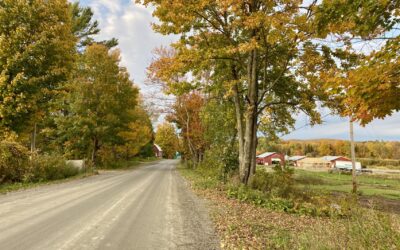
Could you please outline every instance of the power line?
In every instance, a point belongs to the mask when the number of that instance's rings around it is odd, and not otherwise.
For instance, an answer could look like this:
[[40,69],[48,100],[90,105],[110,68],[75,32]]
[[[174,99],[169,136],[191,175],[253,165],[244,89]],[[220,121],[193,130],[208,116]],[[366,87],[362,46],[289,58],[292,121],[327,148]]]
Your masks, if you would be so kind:
[[[308,123],[304,124],[304,125],[297,128],[296,128],[289,133],[292,133],[296,131],[300,130],[309,126],[313,126],[311,125],[313,124]],[[320,118],[323,119],[329,116],[330,115],[332,114],[329,114],[331,113],[327,114]]]

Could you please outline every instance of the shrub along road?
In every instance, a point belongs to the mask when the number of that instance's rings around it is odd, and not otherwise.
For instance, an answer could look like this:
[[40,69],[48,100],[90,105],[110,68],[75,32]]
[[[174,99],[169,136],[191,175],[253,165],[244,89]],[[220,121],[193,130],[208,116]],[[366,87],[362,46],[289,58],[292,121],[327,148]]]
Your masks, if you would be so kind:
[[47,186],[0,196],[0,249],[178,249],[218,249],[218,241],[214,234],[213,228],[203,203],[191,192],[175,169],[176,161],[166,160],[129,171],[119,171],[107,172],[97,176],[56,185]]

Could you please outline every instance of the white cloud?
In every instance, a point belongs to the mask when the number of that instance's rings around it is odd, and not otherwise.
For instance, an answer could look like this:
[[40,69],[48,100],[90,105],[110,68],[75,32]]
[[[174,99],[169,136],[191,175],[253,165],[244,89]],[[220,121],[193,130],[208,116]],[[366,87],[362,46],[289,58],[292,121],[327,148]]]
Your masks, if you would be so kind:
[[146,68],[151,61],[153,49],[162,45],[165,46],[173,42],[173,38],[163,36],[154,32],[151,27],[151,23],[156,21],[152,16],[151,10],[148,9],[131,1],[121,0],[87,0],[80,3],[91,7],[95,14],[95,18],[99,21],[101,32],[97,39],[102,40],[114,37],[118,39],[122,57],[121,64],[127,68],[135,82],[145,91],[144,81]]

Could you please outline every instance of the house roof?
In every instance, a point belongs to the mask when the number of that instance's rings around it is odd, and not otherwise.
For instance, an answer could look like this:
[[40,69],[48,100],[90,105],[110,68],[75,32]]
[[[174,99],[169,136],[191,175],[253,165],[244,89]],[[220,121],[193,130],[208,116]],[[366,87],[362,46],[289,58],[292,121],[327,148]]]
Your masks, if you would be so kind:
[[334,161],[344,156],[325,156],[321,158],[325,159],[323,160],[330,161]]
[[330,161],[326,160],[323,158],[315,158],[308,157],[304,158],[298,161],[302,163],[317,164],[317,163],[320,164],[330,164]]
[[257,158],[264,158],[272,155],[276,153],[277,152],[267,152],[263,153],[257,156]]
[[154,145],[157,149],[158,151],[162,152],[163,151],[159,145],[155,144]]
[[287,159],[290,161],[296,161],[306,158],[306,156],[292,156]]

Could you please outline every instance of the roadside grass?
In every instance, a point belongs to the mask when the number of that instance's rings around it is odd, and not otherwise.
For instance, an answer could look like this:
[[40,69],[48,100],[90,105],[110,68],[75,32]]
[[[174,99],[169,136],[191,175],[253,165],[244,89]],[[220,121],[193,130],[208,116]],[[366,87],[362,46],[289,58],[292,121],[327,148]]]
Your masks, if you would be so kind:
[[[215,171],[202,169],[193,170],[180,166],[178,169],[183,177],[188,181],[196,193],[208,200],[212,218],[221,241],[221,248],[226,249],[400,249],[400,215],[385,213],[361,207],[350,201],[343,200],[342,208],[348,210],[345,216],[311,216],[306,213],[288,213],[283,210],[264,206],[256,199],[267,199],[254,190],[238,187],[232,189],[232,183],[226,184],[219,180]],[[307,185],[311,186],[317,183],[322,185],[318,178],[309,180],[300,173],[304,180],[308,181]],[[347,181],[346,177],[334,176],[332,182],[337,184],[341,181]],[[229,195],[229,191],[241,189],[241,196]],[[379,183],[387,183],[383,180],[378,180]],[[367,177],[365,182],[372,182]],[[330,198],[329,194],[324,198]]]
[[19,191],[23,190],[30,189],[42,186],[67,182],[73,180],[85,178],[97,174],[97,173],[98,172],[89,170],[90,171],[83,172],[77,175],[73,176],[63,179],[47,181],[46,180],[37,182],[23,182],[11,183],[1,184],[0,187],[0,194],[4,194],[15,191]]
[[[74,176],[56,180],[43,180],[36,182],[24,182],[6,183],[0,185],[0,194],[5,194],[10,192],[24,190],[38,187],[42,186],[66,182],[77,179],[85,178],[94,175],[98,174],[98,171],[91,168],[88,169]],[[123,170],[132,169],[140,166],[145,163],[155,162],[159,159],[155,157],[141,158],[137,157],[132,159],[128,161],[120,161],[106,166],[102,166],[95,169],[104,170]]]
[[[333,192],[350,193],[352,189],[352,177],[350,174],[342,173],[336,173],[318,172],[302,170],[295,170],[295,177],[298,188],[303,188],[310,189],[314,191],[329,194]],[[357,176],[357,181],[359,185],[360,194],[363,196],[376,196],[400,201],[400,176],[390,176],[366,175],[362,174]]]
[[137,167],[144,163],[146,163],[155,162],[159,160],[159,158],[153,157],[148,157],[144,158],[140,157],[136,157],[128,160],[122,160],[105,163],[98,167],[99,169],[112,170],[123,170],[132,169]]

